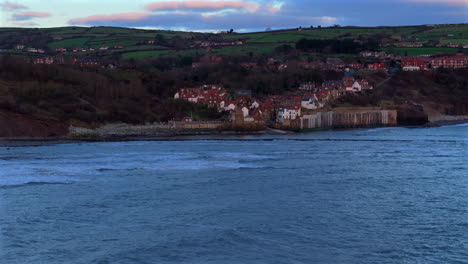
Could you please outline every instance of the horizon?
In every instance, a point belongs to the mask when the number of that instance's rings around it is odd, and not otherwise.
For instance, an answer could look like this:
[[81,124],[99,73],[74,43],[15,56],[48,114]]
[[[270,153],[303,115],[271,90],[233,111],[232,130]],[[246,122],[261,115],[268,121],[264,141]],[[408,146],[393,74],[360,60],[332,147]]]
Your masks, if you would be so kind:
[[[243,32],[238,32],[234,31],[233,33],[238,34],[247,34],[268,32],[283,31],[292,31],[302,27],[303,30],[318,29],[332,29],[337,27],[344,28],[355,28],[359,29],[370,28],[396,28],[413,27],[436,26],[451,26],[449,25],[458,26],[467,25],[468,23],[450,23],[448,24],[421,24],[392,26],[388,25],[367,26],[345,25],[335,25],[315,27],[303,27],[301,26],[288,28],[274,29],[263,30]],[[183,32],[192,33],[205,33],[220,34],[227,31],[223,30],[213,31],[182,30],[163,29],[155,28],[123,27],[125,26],[63,26],[61,27],[0,27],[6,29],[52,29],[75,28],[113,28],[132,29],[137,30],[160,31]]]
[[168,1],[140,0],[129,3],[119,0],[112,1],[108,0],[97,3],[93,3],[88,0],[78,1],[64,5],[57,0],[53,0],[46,3],[35,0],[21,0],[19,1],[0,1],[0,7],[2,27],[47,28],[75,26],[82,26],[86,27],[101,26],[157,30],[185,31],[198,32],[212,32],[225,31],[231,28],[240,33],[264,31],[268,29],[275,30],[282,30],[300,27],[321,26],[326,27],[336,25],[361,27],[406,26],[442,24],[464,24],[468,22],[468,0],[399,0],[393,1],[385,0],[377,2],[368,0],[353,1],[333,0],[326,1],[322,0],[312,1],[297,0],[291,1],[249,0],[234,0],[228,1],[214,0],[194,1],[190,0]]

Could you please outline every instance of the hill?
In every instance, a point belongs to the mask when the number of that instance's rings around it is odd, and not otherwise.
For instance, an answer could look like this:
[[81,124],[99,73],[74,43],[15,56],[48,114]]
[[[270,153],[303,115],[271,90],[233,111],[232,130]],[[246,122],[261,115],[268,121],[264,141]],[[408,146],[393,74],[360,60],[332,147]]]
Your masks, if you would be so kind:
[[[292,108],[307,114],[319,109],[367,107],[399,110],[400,124],[422,124],[428,121],[427,110],[439,115],[468,115],[468,55],[468,48],[464,47],[468,36],[468,24],[398,27],[348,27],[306,28],[241,34],[232,32],[219,34],[103,27],[75,27],[39,29],[0,28],[0,127],[21,127],[24,135],[44,136],[33,131],[51,128],[47,135],[63,134],[69,124],[81,127],[96,127],[104,124],[120,122],[139,124],[191,118],[195,120],[227,120],[233,109],[251,108],[247,119],[270,124],[279,121],[280,109]],[[203,87],[219,87],[223,97],[194,104],[173,97],[182,88],[188,88],[202,97],[212,92]],[[252,108],[253,104],[262,105],[262,111]],[[15,135],[16,131],[8,130],[3,135]],[[436,56],[408,57],[420,54]],[[307,106],[301,105],[305,98]]]
[[108,57],[116,59],[135,59],[165,56],[183,56],[204,55],[207,46],[211,46],[215,55],[255,56],[272,53],[279,46],[288,45],[292,46],[301,39],[328,39],[341,40],[350,39],[357,40],[374,39],[382,44],[382,49],[396,54],[413,56],[418,55],[429,55],[441,52],[454,53],[460,50],[446,45],[468,45],[468,24],[456,24],[454,25],[433,25],[390,27],[343,27],[301,28],[273,31],[240,34],[224,32],[219,34],[175,31],[151,30],[109,27],[73,27],[38,29],[6,28],[0,28],[0,48],[2,54],[16,54],[28,56],[37,56],[25,50],[15,49],[17,45],[45,50],[45,54],[57,54],[57,50],[66,55],[101,57]]

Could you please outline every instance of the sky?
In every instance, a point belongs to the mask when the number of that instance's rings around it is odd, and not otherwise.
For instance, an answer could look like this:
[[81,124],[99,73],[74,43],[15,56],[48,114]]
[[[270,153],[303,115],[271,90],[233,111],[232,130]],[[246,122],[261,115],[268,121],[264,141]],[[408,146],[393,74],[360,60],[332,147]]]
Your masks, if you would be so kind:
[[384,26],[434,24],[459,23],[468,23],[468,0],[176,0],[170,1],[150,0],[0,0],[0,27],[51,27],[74,26],[111,26],[196,31],[217,31],[233,29],[237,32],[262,31],[268,28],[275,29],[316,26],[328,26],[338,24],[344,26],[352,25],[357,26]]

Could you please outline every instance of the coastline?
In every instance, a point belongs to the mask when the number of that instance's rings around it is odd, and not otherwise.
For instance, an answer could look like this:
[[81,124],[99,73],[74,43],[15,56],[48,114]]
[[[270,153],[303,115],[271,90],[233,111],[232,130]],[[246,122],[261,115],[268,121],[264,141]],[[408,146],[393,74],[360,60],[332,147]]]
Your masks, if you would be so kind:
[[[313,133],[323,131],[341,131],[344,129],[336,129],[332,128],[311,130],[307,129],[299,131],[291,131],[269,128],[257,131],[231,131],[214,130],[194,131],[168,131],[156,133],[151,135],[145,134],[117,135],[113,134],[85,136],[79,136],[47,137],[0,137],[0,147],[21,147],[40,146],[62,144],[67,144],[87,142],[122,142],[145,141],[181,141],[204,140],[227,140],[222,138],[218,139],[209,137],[216,136],[250,136],[273,135],[287,135],[303,133]],[[442,120],[434,120],[422,126],[394,126],[395,128],[400,127],[420,128],[441,127],[468,123],[468,119],[446,119]],[[350,130],[368,128],[378,128],[383,126],[377,127],[347,128]],[[188,138],[194,136],[201,136],[198,138]]]

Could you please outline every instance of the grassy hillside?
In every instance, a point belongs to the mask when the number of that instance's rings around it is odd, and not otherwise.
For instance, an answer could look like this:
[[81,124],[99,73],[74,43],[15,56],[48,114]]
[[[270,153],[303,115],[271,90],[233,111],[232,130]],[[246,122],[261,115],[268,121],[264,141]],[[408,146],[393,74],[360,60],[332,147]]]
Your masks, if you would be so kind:
[[[102,46],[124,46],[124,49],[110,49],[106,51],[88,51],[84,53],[93,56],[97,55],[102,56],[108,55],[125,59],[138,58],[147,58],[163,56],[183,56],[195,54],[203,54],[197,46],[196,41],[218,41],[243,40],[246,45],[229,47],[215,47],[213,53],[217,55],[232,55],[251,56],[271,53],[276,47],[286,44],[292,45],[301,39],[352,39],[373,38],[381,40],[395,36],[401,36],[406,43],[415,42],[425,44],[443,43],[468,44],[468,24],[457,24],[455,25],[435,25],[396,27],[340,27],[318,28],[305,28],[240,34],[236,33],[228,34],[217,34],[188,32],[107,27],[71,27],[39,29],[0,28],[0,49],[4,50],[0,53],[19,53],[12,48],[17,44],[24,44],[29,47],[41,48],[52,51],[58,48],[92,48],[96,49]],[[453,53],[459,49],[442,47],[422,47],[420,48],[394,48],[393,52],[403,55],[429,55],[444,52]],[[152,40],[156,40],[155,44],[147,44]]]

